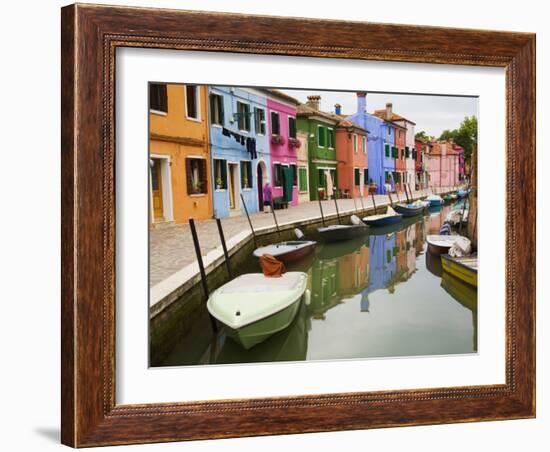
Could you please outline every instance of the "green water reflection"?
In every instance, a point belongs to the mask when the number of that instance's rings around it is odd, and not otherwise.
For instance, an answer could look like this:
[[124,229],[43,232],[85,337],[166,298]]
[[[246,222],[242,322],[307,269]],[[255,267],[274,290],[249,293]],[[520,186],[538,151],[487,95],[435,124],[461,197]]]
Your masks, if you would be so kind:
[[[198,313],[194,328],[179,341],[162,365],[186,365],[341,359],[472,353],[477,351],[477,291],[456,279],[442,273],[440,259],[426,252],[425,238],[427,234],[437,233],[449,208],[448,206],[422,217],[410,218],[403,223],[382,229],[371,228],[368,236],[353,241],[321,245],[313,257],[289,269],[308,272],[308,284],[312,294],[310,304],[301,306],[299,313],[290,327],[249,350],[245,350],[225,336],[222,329],[218,335],[213,335],[205,308]],[[252,256],[248,265],[240,271],[258,271],[257,262]]]

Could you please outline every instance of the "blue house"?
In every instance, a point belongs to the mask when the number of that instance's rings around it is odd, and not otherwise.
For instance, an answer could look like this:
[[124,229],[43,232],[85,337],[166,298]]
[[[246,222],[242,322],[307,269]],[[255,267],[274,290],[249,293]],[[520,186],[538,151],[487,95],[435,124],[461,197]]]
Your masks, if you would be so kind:
[[209,86],[209,118],[211,150],[214,216],[220,218],[241,214],[244,210],[241,194],[249,213],[258,212],[263,186],[270,178],[270,160],[267,127],[267,99],[265,94],[260,90],[221,86]]
[[347,119],[364,128],[368,131],[368,156],[369,180],[377,184],[377,193],[382,194],[386,194],[385,184],[389,177],[393,190],[394,185],[393,180],[393,175],[395,171],[395,128],[392,123],[385,120],[374,115],[367,113],[366,96],[366,92],[357,92],[357,112],[347,117]]

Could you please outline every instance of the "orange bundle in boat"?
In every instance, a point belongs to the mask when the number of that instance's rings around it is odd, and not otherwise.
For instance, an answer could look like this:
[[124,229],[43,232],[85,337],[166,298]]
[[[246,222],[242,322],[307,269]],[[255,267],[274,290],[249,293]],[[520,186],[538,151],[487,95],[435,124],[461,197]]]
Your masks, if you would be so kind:
[[275,257],[269,254],[263,254],[259,259],[260,265],[261,265],[264,276],[269,277],[282,277],[280,276],[287,271],[283,263],[275,258]]

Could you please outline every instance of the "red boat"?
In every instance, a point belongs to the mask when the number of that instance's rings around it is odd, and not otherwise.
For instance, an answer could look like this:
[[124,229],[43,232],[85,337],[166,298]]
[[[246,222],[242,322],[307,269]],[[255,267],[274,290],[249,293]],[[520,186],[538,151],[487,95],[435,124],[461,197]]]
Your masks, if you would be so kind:
[[265,254],[269,254],[281,261],[285,263],[295,262],[310,254],[314,249],[317,242],[313,241],[301,240],[299,241],[291,241],[281,242],[257,248],[252,254],[258,258]]

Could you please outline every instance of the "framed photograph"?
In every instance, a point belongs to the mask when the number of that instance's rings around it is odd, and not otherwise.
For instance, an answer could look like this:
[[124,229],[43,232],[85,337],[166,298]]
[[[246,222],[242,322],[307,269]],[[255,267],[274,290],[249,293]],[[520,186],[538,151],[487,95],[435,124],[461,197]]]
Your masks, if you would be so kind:
[[86,5],[62,8],[62,443],[77,447],[526,418],[535,417],[535,38],[533,34],[430,27]]

